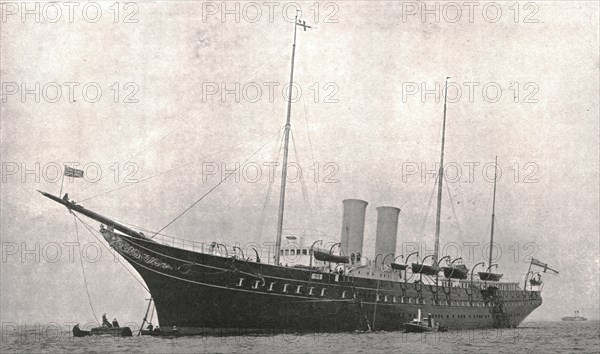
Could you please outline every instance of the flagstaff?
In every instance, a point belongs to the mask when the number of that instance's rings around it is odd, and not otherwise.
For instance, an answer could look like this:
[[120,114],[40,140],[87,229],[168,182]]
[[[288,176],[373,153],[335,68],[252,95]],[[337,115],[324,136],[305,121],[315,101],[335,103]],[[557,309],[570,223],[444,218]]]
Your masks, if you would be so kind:
[[77,169],[64,165],[64,169],[63,174],[61,180],[61,185],[60,190],[58,196],[60,197],[62,194],[64,179],[65,175],[66,176],[74,178],[83,178],[84,174],[84,171],[82,170]]

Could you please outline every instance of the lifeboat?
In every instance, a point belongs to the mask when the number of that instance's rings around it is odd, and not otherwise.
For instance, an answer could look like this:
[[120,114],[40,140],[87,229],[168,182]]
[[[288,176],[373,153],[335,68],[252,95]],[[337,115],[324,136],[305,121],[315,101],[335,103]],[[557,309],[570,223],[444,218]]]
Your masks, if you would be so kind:
[[390,265],[393,270],[398,270],[403,271],[407,269],[408,267],[408,265],[407,264],[391,263]]
[[415,273],[427,275],[431,275],[430,276],[439,274],[440,268],[434,265],[429,265],[421,263],[422,264],[416,263],[412,263],[411,266],[412,272]]
[[328,252],[317,249],[313,249],[313,254],[315,258],[316,259],[320,261],[339,263],[349,263],[349,259],[347,256],[335,255]]
[[502,278],[503,274],[487,272],[478,272],[478,274],[481,280],[484,281],[498,281]]
[[444,332],[448,329],[443,326],[440,326],[440,324],[435,322],[430,313],[428,317],[423,318],[421,314],[421,309],[418,309],[418,316],[410,322],[404,323],[403,327],[405,333],[412,333],[435,332]]
[[460,264],[455,266],[443,267],[442,269],[444,273],[444,276],[449,279],[467,279],[468,271],[467,267],[463,264]]

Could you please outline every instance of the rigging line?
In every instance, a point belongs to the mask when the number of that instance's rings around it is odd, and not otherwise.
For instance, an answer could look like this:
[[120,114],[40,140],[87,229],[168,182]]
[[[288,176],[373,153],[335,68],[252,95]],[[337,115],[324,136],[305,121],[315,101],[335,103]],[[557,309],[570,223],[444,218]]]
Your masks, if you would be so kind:
[[[303,201],[307,204],[311,221],[316,230],[316,225],[313,210],[309,199],[305,181],[301,169],[299,170],[300,176],[301,186]],[[293,131],[291,131],[291,138],[295,156],[296,162],[300,167],[300,161],[298,152],[296,146]]]
[[[467,204],[467,199],[463,193],[462,194],[461,180],[459,179],[458,181],[459,183],[457,188],[456,189],[458,193],[457,194],[460,199],[460,201],[462,201],[464,206],[468,205]],[[463,207],[463,213],[465,209]]]
[[[416,189],[412,192],[411,192],[413,196],[417,195],[421,194],[420,193],[427,184],[428,183],[422,183],[418,185],[417,185]],[[404,201],[397,207],[401,209],[410,201],[411,201],[411,198],[404,198]],[[408,181],[407,176],[403,176],[403,183],[405,183]],[[421,179],[422,181],[424,176],[426,180],[426,175],[421,174]],[[437,177],[434,183],[434,186],[436,181],[437,183]],[[423,163],[421,166],[423,167]],[[437,173],[436,171],[436,177]]]
[[[303,200],[307,202],[308,204],[309,209],[311,208],[310,203],[308,203],[309,199],[308,197],[308,193],[303,176],[304,175],[300,172],[301,187],[302,191]],[[295,159],[297,160],[295,161],[300,167],[300,161],[298,151],[296,147],[293,131],[289,131],[291,132],[291,138],[294,151]],[[311,211],[312,213],[312,208]]]
[[[494,219],[495,221],[496,226],[498,226],[497,231],[498,229],[498,232],[503,239],[505,239],[505,233],[507,234],[508,234],[508,231],[503,223],[504,222],[500,223],[499,224],[497,214]],[[503,228],[505,232],[506,233],[502,232],[502,230]]]
[[[80,259],[80,263],[84,281],[85,286],[88,300],[90,307],[96,321],[99,323],[99,321],[98,317],[95,312],[91,299],[90,293],[89,292],[87,280],[83,264],[83,260],[80,253],[79,257]],[[81,245],[78,233],[77,221],[76,217],[74,213],[72,213],[74,217],[74,223],[76,232],[77,242],[77,243]]]
[[149,322],[150,323],[152,322],[155,310],[155,306],[153,301],[152,307],[151,314]]
[[[489,207],[487,208],[486,209],[485,216],[486,222],[484,231],[481,233],[484,234],[486,239],[489,239],[490,235],[491,222],[491,218],[488,218],[488,211]],[[499,227],[497,220],[497,218],[495,218],[496,227],[497,226]]]
[[149,180],[172,172],[177,170],[194,164],[204,160],[205,159],[211,157],[231,151],[238,147],[248,143],[250,140],[237,144],[226,149],[212,153],[213,154],[206,155],[200,158],[195,160],[173,168],[159,173],[145,178],[140,180],[135,183],[128,184],[115,188],[111,190],[105,191],[99,194],[77,201],[79,203],[102,196],[113,192],[127,188],[133,186],[137,186],[138,184]]
[[433,199],[433,197],[435,194],[437,187],[437,181],[439,177],[439,174],[436,174],[436,179],[433,186],[432,192],[430,196],[428,204],[425,215],[424,216],[421,223],[421,228],[419,233],[417,234],[422,237],[424,232],[426,220],[427,220]]
[[[98,240],[100,244],[101,244],[107,249],[111,252],[113,251],[93,233],[93,228],[86,223],[80,218],[75,214],[73,213],[75,216],[84,226],[91,235]],[[145,284],[141,281],[126,267],[124,263],[123,263],[118,259],[117,259],[124,269],[128,271],[133,277],[144,289],[150,293],[149,289],[147,288]]]
[[459,220],[456,214],[456,213],[452,196],[450,190],[448,182],[444,177],[444,183],[445,181],[446,188],[449,198],[451,206],[451,208],[455,221],[456,226],[458,229],[459,235],[464,236],[464,235],[460,226]]
[[[488,212],[492,210],[490,208],[493,204],[493,193],[485,193],[486,197],[486,201],[485,203],[486,207],[486,211],[485,214],[488,215]],[[489,181],[485,181],[487,182],[489,183]],[[485,178],[483,179],[485,180]],[[492,182],[493,184],[493,181]]]
[[228,178],[236,173],[238,169],[247,162],[266,145],[276,136],[285,128],[282,127],[262,145],[255,151],[241,164],[236,167],[234,171],[222,178],[221,181],[214,186],[204,194],[187,208],[152,236],[150,238],[154,237],[173,223],[190,210],[202,200],[209,194],[216,189],[225,182]]
[[276,55],[271,58],[270,60],[259,67],[254,71],[246,78],[239,81],[245,81],[250,79],[261,69],[267,65],[278,59],[288,52],[292,47],[292,45],[286,45],[285,48]]
[[[306,101],[304,96],[301,96],[303,101],[304,113],[308,139],[309,145],[310,146],[311,158],[313,159],[313,163],[315,161],[315,157],[312,142],[310,135],[310,129],[308,119],[308,113],[306,107]],[[302,83],[302,70],[299,70],[299,82]]]
[[[261,239],[263,230],[266,217],[266,210],[268,206],[272,192],[273,186],[273,181],[271,181],[269,175],[269,180],[267,183],[267,189],[263,206],[260,217],[258,229],[258,239]],[[283,145],[283,139],[280,133],[276,142],[274,146],[273,153],[272,162],[278,162],[278,156],[280,156]]]
[[[486,218],[487,219],[485,231],[484,236],[486,240],[489,240],[490,236],[491,220]],[[496,219],[495,221],[496,225],[498,224]]]
[[[183,125],[189,122],[204,113],[209,109],[212,102],[209,102],[209,105],[205,106],[204,108],[194,115],[180,123],[177,127],[172,130],[153,143],[146,144],[141,148],[139,152],[134,155],[130,157],[126,158],[126,160],[131,159],[135,159],[141,155],[151,150],[151,148],[147,148],[149,144],[153,146],[151,147],[156,147],[160,143],[177,131],[181,129]],[[280,52],[276,55],[269,61],[262,65],[257,69],[250,75],[241,81],[245,81],[249,80],[255,76],[258,71],[275,60],[279,58],[284,54],[288,52],[292,45],[288,45]],[[98,180],[93,182],[84,188],[76,192],[72,193],[73,196],[84,191],[93,186],[105,177],[101,176]]]
[[[317,163],[315,158],[314,151],[310,134],[310,130],[306,102],[304,95],[301,95],[302,99],[306,126],[308,139],[313,166],[316,166]],[[316,179],[315,187],[316,189],[316,195],[315,199],[317,218],[318,222],[320,222],[321,210],[320,195],[319,186],[320,180]],[[299,80],[302,84],[302,70],[299,70]]]
[[491,195],[487,194],[487,199],[485,203],[486,207],[484,214],[484,215],[487,220],[485,228],[482,234],[486,234],[487,232],[487,236],[485,237],[489,237],[489,232],[491,224],[491,219],[487,217],[489,216],[487,215],[491,215],[487,213],[490,211],[491,199],[492,199]]

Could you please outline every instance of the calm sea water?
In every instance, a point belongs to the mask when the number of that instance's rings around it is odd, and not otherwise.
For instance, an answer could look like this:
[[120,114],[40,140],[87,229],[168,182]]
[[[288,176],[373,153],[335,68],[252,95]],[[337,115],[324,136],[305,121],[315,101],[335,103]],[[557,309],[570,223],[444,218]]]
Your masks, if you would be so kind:
[[463,353],[600,353],[600,322],[596,321],[580,322],[529,322],[515,329],[455,331],[449,331],[445,333],[407,334],[400,332],[388,332],[325,334],[286,334],[218,337],[210,336],[195,337],[161,338],[144,336],[127,338],[116,338],[105,336],[74,338],[68,331],[60,330],[56,327],[40,328],[5,326],[0,347],[0,353],[75,352],[129,352],[152,353],[183,353],[212,352],[225,353],[231,352],[282,353],[321,353],[325,352],[342,353],[448,353],[452,352]]

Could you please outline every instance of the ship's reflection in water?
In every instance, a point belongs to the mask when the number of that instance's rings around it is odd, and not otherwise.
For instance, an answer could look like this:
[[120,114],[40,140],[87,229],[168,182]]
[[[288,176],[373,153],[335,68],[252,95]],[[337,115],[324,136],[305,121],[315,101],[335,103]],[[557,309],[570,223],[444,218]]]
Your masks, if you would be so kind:
[[73,338],[70,331],[49,331],[23,330],[21,325],[17,329],[3,332],[3,337],[0,343],[0,352],[121,352],[132,351],[146,353],[250,352],[263,353],[321,353],[326,352],[347,353],[351,352],[438,353],[463,352],[482,353],[514,352],[553,353],[573,352],[584,353],[597,353],[600,348],[600,321],[589,321],[580,323],[560,322],[527,322],[518,328],[453,331],[421,334],[394,332],[372,332],[295,334],[215,336],[197,336],[170,338],[151,337],[147,336],[120,338],[105,336],[78,338]]

